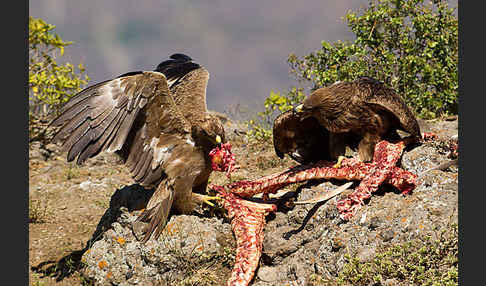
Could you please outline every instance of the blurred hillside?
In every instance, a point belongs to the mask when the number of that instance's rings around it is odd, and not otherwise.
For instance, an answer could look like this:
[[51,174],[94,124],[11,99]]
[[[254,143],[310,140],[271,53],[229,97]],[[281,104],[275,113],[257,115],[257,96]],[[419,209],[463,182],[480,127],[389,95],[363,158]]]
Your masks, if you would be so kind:
[[[43,0],[39,1],[29,1],[29,15],[39,17],[56,26],[56,31],[64,40],[75,42],[66,51],[65,60],[75,63],[83,62],[91,79],[90,85],[129,71],[145,69],[150,70],[171,54],[177,52],[187,53],[197,62],[207,67],[211,74],[208,90],[208,107],[223,112],[234,111],[236,106],[240,104],[240,116],[250,115],[260,108],[262,100],[273,90],[285,91],[299,82],[290,76],[286,59],[291,52],[301,56],[320,48],[320,40],[333,41],[354,39],[341,18],[349,10],[355,10],[369,2],[364,0],[318,1],[314,0],[301,2],[287,0],[279,1],[157,1],[153,0],[139,1],[116,0],[88,1]],[[457,6],[457,1],[449,1],[453,6]]]

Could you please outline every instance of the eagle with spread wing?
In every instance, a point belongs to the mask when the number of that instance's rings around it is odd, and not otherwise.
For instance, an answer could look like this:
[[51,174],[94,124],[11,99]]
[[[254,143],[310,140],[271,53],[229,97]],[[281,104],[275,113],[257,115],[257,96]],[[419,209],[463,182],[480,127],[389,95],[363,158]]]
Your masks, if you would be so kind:
[[143,213],[139,216],[138,221],[148,222],[143,239],[144,243],[153,235],[158,238],[165,226],[171,207],[182,213],[190,213],[197,203],[207,202],[212,198],[204,195],[212,168],[209,153],[212,149],[225,142],[225,133],[221,121],[215,116],[208,112],[206,104],[206,90],[209,77],[208,71],[185,54],[172,54],[169,59],[160,63],[154,71],[139,71],[131,72],[86,88],[69,100],[63,107],[60,115],[50,123],[60,128],[53,138],[53,142],[62,142],[68,161],[76,160],[76,164],[81,164],[87,159],[95,156],[102,151],[113,152],[120,155],[131,174],[135,182],[147,188],[157,187]]
[[351,82],[338,82],[326,87],[318,89],[304,99],[303,104],[292,110],[283,113],[274,120],[273,137],[276,154],[281,158],[287,154],[300,163],[308,163],[320,160],[336,160],[344,156],[346,145],[353,149],[358,149],[358,156],[361,161],[368,162],[372,160],[376,143],[383,139],[395,140],[400,138],[396,129],[403,130],[419,141],[421,137],[420,127],[412,112],[400,96],[391,88],[387,87],[384,83],[369,77],[363,77]]

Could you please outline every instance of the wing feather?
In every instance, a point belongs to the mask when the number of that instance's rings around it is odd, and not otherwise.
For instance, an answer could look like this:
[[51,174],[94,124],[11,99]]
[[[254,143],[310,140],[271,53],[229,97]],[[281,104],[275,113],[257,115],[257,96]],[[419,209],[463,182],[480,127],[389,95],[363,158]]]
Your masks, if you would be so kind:
[[[67,111],[71,109],[72,107],[77,106],[83,106],[83,101],[85,101],[91,98],[92,98],[93,94],[97,93],[99,88],[105,85],[111,81],[107,80],[86,88],[73,97],[63,106],[63,110]],[[52,123],[50,124],[57,125],[56,120],[62,121],[66,120],[60,116]]]
[[[119,110],[115,110],[111,112],[109,117],[107,117],[106,124],[102,124],[97,128],[90,128],[89,131],[91,136],[90,138],[91,140],[85,144],[81,145],[83,149],[78,152],[82,153],[83,151],[90,152],[83,156],[85,159],[93,156],[97,154],[103,150],[107,150],[109,146],[117,132],[117,127],[122,121],[127,114]],[[77,163],[80,164],[84,162],[81,157],[78,157]],[[99,147],[99,150],[94,149],[94,147]]]
[[[76,151],[73,147],[78,141],[83,139],[83,136],[85,136],[88,130],[89,121],[85,121],[81,124],[79,128],[75,130],[73,134],[70,136],[66,142],[66,146],[68,146],[68,154],[67,157],[68,162],[73,160],[77,156]],[[65,146],[63,149],[67,149]]]
[[147,206],[147,208],[137,219],[137,221],[142,222],[148,222],[148,225],[142,229],[143,235],[142,242],[146,243],[153,233],[156,239],[159,237],[167,222],[168,216],[175,196],[172,181],[167,178],[162,181],[152,196]]
[[187,115],[191,121],[195,119],[192,118],[207,113],[206,92],[207,86],[209,79],[209,72],[205,68],[201,67],[197,69],[190,72],[181,79],[179,84],[176,85],[171,88],[171,91],[174,96],[175,103],[179,105],[191,107],[191,112],[187,114]]
[[[137,133],[132,127],[138,117],[142,121],[135,129],[144,127],[146,131],[140,134],[142,142],[137,143],[144,146],[151,137],[157,136],[162,132],[172,133],[186,140],[190,133],[190,125],[178,109],[170,93],[165,76],[161,72],[147,72],[136,72],[94,85],[82,91],[74,97],[63,107],[61,115],[54,120],[51,125],[61,127],[54,137],[53,142],[64,141],[64,147],[68,152],[68,161],[72,161],[77,157],[77,163],[81,164],[88,158],[92,157],[102,151],[115,152],[121,150],[126,142],[130,132]],[[137,150],[141,150],[140,146]]]
[[[124,120],[127,115],[126,113],[119,112],[116,114],[112,112],[111,115],[116,116],[113,120],[108,120],[100,122],[96,129],[92,130],[93,137],[88,146],[82,151],[78,157],[77,161],[79,164],[89,158],[95,156],[100,152],[105,149],[109,151],[108,148],[103,148],[104,145],[108,146],[113,139],[115,135],[116,126],[121,123],[127,122]],[[117,119],[118,116],[122,116],[121,117]]]
[[[88,119],[83,115],[83,111],[82,109],[79,113],[75,114],[73,112],[73,116],[69,118],[70,121],[61,128],[57,133],[55,138],[60,138],[57,140],[65,140],[68,136],[72,134],[73,130],[75,130]],[[82,108],[85,109],[89,108],[89,106],[86,106]]]
[[143,141],[142,137],[141,139],[139,134],[137,134],[133,144],[130,145],[130,150],[126,151],[127,154],[128,152],[127,158],[125,163],[127,166],[130,172],[133,173],[141,156],[143,152]]
[[146,155],[144,158],[144,160],[139,163],[141,168],[139,170],[136,176],[134,176],[134,180],[137,181],[143,181],[143,178],[146,177],[148,172],[147,172],[152,160],[153,156],[153,150],[154,149],[150,148],[149,149],[145,151]]
[[131,174],[135,177],[134,178],[138,177],[141,169],[147,159],[147,157],[149,154],[149,153],[146,148],[143,148],[142,151],[142,153],[139,159],[136,163],[136,168],[135,166],[133,173]]
[[126,140],[127,137],[130,131],[134,121],[137,115],[136,113],[126,114],[125,112],[124,116],[125,118],[121,122],[120,127],[119,125],[118,130],[123,131],[118,133],[117,133],[116,137],[114,137],[112,141],[108,141],[106,142],[110,142],[106,149],[109,152],[113,152],[121,149]]
[[203,67],[196,63],[192,62],[192,59],[186,55],[180,54],[174,54],[167,60],[159,64],[156,70],[162,73],[166,76],[169,83],[170,90],[175,102],[179,106],[185,106],[189,112],[187,112],[183,115],[191,122],[197,122],[198,118],[207,112],[206,91],[209,78],[209,72]]
[[399,128],[417,137],[421,137],[420,127],[414,115],[400,95],[395,92],[392,88],[385,86],[382,82],[369,78],[361,78],[357,81],[359,88],[369,90],[371,92],[362,93],[365,95],[363,99],[368,105],[376,110],[383,109],[387,111],[395,117],[399,122]]

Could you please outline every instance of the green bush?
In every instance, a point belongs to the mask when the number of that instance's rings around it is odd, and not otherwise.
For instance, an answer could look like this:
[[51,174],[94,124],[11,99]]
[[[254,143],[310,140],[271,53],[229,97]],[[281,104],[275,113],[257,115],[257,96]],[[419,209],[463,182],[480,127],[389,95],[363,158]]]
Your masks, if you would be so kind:
[[249,120],[247,124],[249,128],[248,137],[261,141],[271,140],[272,136],[272,127],[275,117],[282,113],[291,109],[295,103],[301,102],[305,97],[302,88],[295,88],[295,87],[285,94],[278,92],[271,91],[270,96],[265,99],[264,106],[264,111],[258,113],[256,119]]
[[332,43],[323,40],[321,49],[300,59],[292,53],[288,59],[291,69],[301,79],[312,81],[315,89],[328,85],[337,81],[351,81],[360,76],[369,76],[379,79],[396,90],[416,113],[419,117],[432,118],[449,114],[457,114],[458,102],[458,74],[457,70],[458,58],[458,22],[453,9],[449,8],[446,1],[435,0],[427,3],[422,0],[381,0],[370,2],[369,6],[358,13],[350,11],[343,17],[356,37],[355,42],[345,42],[339,41]]
[[72,64],[66,63],[60,66],[56,61],[58,54],[63,55],[65,47],[73,42],[64,42],[53,30],[56,26],[48,24],[41,19],[29,17],[29,122],[29,142],[42,140],[46,140],[45,116],[53,112],[55,113],[59,110],[60,106],[76,93],[82,89],[82,86],[88,83],[89,78],[85,73],[85,67],[81,64],[78,65],[78,73],[76,73],[75,68]]
[[85,73],[85,67],[81,64],[78,65],[78,73],[76,73],[75,68],[70,62],[60,66],[56,61],[58,53],[63,56],[65,47],[73,43],[71,42],[64,42],[53,30],[56,26],[48,24],[41,19],[29,17],[29,105],[32,107],[42,105],[48,106],[47,112],[58,111],[59,107],[77,92],[80,91],[82,86],[88,83],[89,78]]

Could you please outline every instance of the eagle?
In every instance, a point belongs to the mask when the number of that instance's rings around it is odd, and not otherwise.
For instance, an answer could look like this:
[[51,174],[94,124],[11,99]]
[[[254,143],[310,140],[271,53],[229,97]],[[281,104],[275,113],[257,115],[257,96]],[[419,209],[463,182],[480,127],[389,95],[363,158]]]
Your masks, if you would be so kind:
[[421,137],[420,127],[414,115],[399,94],[382,82],[369,77],[361,77],[356,80],[347,82],[337,82],[329,86],[317,89],[304,99],[303,103],[297,107],[281,114],[274,120],[273,131],[273,136],[275,152],[282,159],[286,153],[300,163],[310,163],[322,160],[338,160],[337,168],[345,153],[347,147],[358,151],[358,158],[365,163],[372,160],[376,143],[384,139],[393,141],[401,138],[396,130],[401,130],[410,134],[413,141],[418,141]]
[[139,71],[129,72],[112,79],[101,82],[86,88],[71,98],[62,108],[59,116],[49,124],[60,128],[53,138],[53,142],[63,142],[63,148],[67,153],[67,162],[75,160],[78,165],[104,151],[119,154],[135,182],[148,189],[156,188],[144,211],[140,215],[136,221],[147,222],[144,232],[143,243],[153,235],[157,239],[164,228],[171,208],[185,214],[190,213],[197,204],[210,201],[213,197],[204,195],[212,168],[209,152],[226,141],[224,128],[219,118],[207,111],[206,102],[206,90],[210,72],[186,55],[178,53],[161,62],[154,71]]

